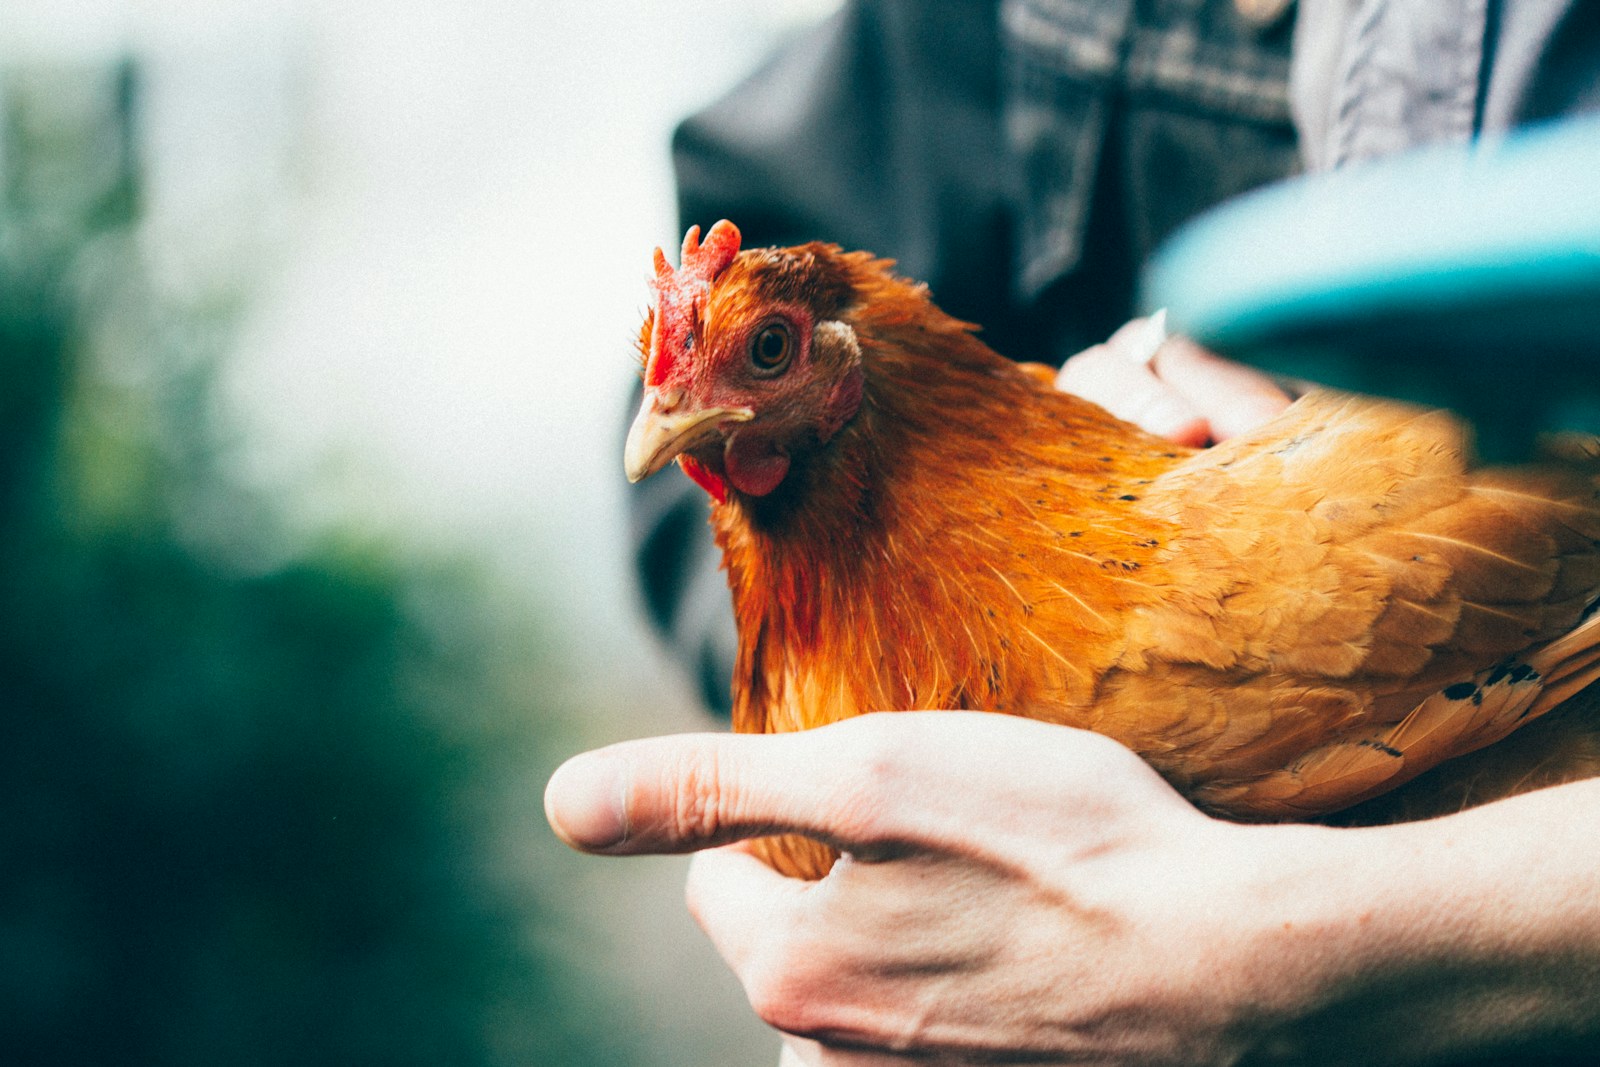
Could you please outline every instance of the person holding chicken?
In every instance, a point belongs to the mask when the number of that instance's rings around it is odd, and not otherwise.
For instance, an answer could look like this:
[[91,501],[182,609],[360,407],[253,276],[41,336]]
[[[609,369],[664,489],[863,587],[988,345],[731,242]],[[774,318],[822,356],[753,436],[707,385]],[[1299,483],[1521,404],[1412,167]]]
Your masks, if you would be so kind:
[[[1585,827],[1600,808],[1596,781],[1576,781],[1426,822],[1349,830],[1298,824],[1242,825],[1203,814],[1130,749],[1097,733],[1009,716],[901,711],[781,736],[699,736],[639,741],[573,760],[552,779],[546,802],[553,827],[574,846],[611,855],[695,850],[690,905],[796,1063],[1432,1061],[1448,1055],[1534,1048],[1582,1052],[1600,1031],[1600,854]],[[1229,5],[1159,6],[1037,2],[992,5],[858,3],[744,96],[770,100],[774,81],[809,79],[787,136],[749,147],[706,117],[680,140],[686,206],[751,220],[773,241],[790,225],[900,256],[964,317],[994,325],[996,347],[1025,354],[1073,351],[1124,312],[1137,255],[1165,232],[1159,210],[1135,201],[1154,184],[1190,183],[1192,208],[1286,170],[1285,27],[1247,23]],[[1458,14],[1429,24],[1445,5],[1303,4],[1296,50],[1301,146],[1311,166],[1332,166],[1426,140],[1475,134],[1598,98],[1594,42],[1578,5],[1494,9],[1471,38]],[[1138,324],[1066,363],[1060,382],[1153,431],[1195,446],[1249,431],[1290,402],[1277,385],[1176,339],[1154,346]],[[940,83],[942,98],[886,92],[890,143],[876,158],[919,180],[895,197],[873,197],[872,166],[850,183],[828,183],[826,166],[772,167],[781,142],[831,159],[851,146],[818,130],[856,111],[827,96],[862,82],[904,89],[920,77]],[[699,574],[660,497],[640,504],[657,552],[678,556],[678,569],[647,568],[646,596],[684,632]],[[652,427],[680,415],[672,375],[652,348],[690,349],[663,295],[659,328],[646,327],[647,373],[660,412],[629,440],[629,468],[645,474],[664,454]],[[722,467],[687,452],[685,467],[709,491],[762,500],[790,473],[786,453],[729,449]],[[747,842],[776,833],[804,835],[843,855],[818,882],[783,877]],[[749,350],[776,368],[820,345],[848,371],[855,338],[818,319]],[[1021,210],[1007,209],[1017,191],[957,145],[986,138],[997,105],[1013,135],[992,156],[1020,160]],[[1410,84],[1379,56],[1422,39],[1457,58]],[[985,33],[1005,38],[1013,80],[1006,95],[971,62]],[[860,402],[847,383],[817,399],[822,437],[840,433]],[[703,624],[691,652],[725,688],[731,658]],[[804,203],[817,189],[846,190],[842,206]],[[995,247],[1015,247],[1016,270],[996,269]],[[769,177],[738,196],[737,175]],[[1471,92],[1442,92],[1449,77],[1471,82]]]

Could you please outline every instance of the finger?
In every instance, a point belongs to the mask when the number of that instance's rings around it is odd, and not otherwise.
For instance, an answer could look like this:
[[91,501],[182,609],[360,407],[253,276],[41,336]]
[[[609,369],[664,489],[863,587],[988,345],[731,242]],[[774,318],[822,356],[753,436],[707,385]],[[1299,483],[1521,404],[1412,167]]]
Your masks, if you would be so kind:
[[1210,436],[1210,429],[1203,415],[1181,394],[1158,376],[1147,362],[1132,358],[1128,337],[1129,324],[1104,345],[1095,346],[1068,359],[1057,378],[1057,387],[1098,404],[1115,416],[1138,425],[1147,431],[1184,444],[1203,444]]
[[742,843],[698,853],[691,863],[686,895],[690,910],[744,988],[754,1010],[768,1024],[786,1035],[786,1058],[780,1062],[820,1067],[875,1067],[906,1062],[863,1045],[832,1036],[819,1041],[798,1036],[803,1033],[817,1037],[830,1031],[839,1017],[841,981],[850,985],[846,1000],[874,996],[862,983],[873,981],[860,972],[861,952],[876,962],[880,951],[863,945],[864,936],[859,929],[842,935],[836,923],[839,913],[861,904],[859,899],[830,892],[833,875],[821,883],[807,883],[777,875]]
[[691,862],[685,892],[689,911],[732,970],[743,978],[754,955],[787,927],[785,921],[814,885],[780,875],[740,844],[699,852]]
[[860,806],[840,797],[849,793],[848,769],[862,753],[834,727],[792,734],[758,736],[711,734],[688,734],[631,741],[574,757],[556,771],[545,790],[546,815],[552,827],[563,840],[579,850],[620,855],[692,851],[771,833],[798,833],[822,840],[845,852],[870,848],[878,831]]
[[1192,409],[1199,413],[1209,425],[1212,439],[1221,441],[1248,431],[1281,413],[1292,401],[1292,397],[1272,378],[1254,369],[1219,356],[1183,337],[1174,336],[1157,350],[1150,369]]
[[926,1057],[910,1055],[903,1056],[864,1050],[851,1050],[828,1047],[814,1040],[786,1035],[778,1067],[904,1067],[909,1063],[931,1063]]

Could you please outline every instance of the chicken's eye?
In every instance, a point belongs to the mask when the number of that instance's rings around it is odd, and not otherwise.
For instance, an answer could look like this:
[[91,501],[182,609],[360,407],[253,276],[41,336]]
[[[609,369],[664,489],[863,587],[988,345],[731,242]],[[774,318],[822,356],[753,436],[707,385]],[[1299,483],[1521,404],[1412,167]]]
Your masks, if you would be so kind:
[[772,323],[759,330],[751,342],[750,355],[751,361],[756,370],[764,374],[776,374],[784,370],[790,361],[793,344],[790,330],[782,323]]

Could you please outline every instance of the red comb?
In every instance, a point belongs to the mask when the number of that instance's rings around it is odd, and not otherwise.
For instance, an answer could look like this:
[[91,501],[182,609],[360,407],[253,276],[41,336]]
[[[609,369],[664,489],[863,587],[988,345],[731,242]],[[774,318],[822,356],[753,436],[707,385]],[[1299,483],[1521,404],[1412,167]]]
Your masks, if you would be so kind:
[[660,247],[655,250],[654,257],[657,304],[654,329],[646,364],[646,381],[648,386],[658,386],[674,374],[685,351],[695,317],[696,305],[708,290],[713,280],[733,262],[740,249],[741,235],[736,226],[727,220],[720,220],[712,226],[701,244],[699,226],[690,227],[683,242],[679,270],[672,269]]

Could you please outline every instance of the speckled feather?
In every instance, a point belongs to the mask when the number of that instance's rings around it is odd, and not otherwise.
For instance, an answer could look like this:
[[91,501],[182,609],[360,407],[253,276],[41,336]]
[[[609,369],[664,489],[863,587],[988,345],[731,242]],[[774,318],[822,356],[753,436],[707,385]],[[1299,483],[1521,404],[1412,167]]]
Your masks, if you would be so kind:
[[[794,455],[787,479],[767,497],[728,494],[712,515],[731,585],[740,639],[735,685],[735,728],[753,732],[804,729],[872,710],[971,708],[1018,714],[1093,729],[1130,745],[1202,807],[1236,819],[1317,818],[1360,804],[1367,820],[1418,815],[1536,785],[1600,772],[1594,715],[1545,732],[1563,743],[1505,747],[1510,766],[1479,756],[1471,781],[1399,790],[1389,808],[1371,799],[1454,757],[1494,743],[1591,682],[1600,671],[1600,616],[1585,616],[1600,594],[1600,497],[1593,465],[1474,471],[1462,427],[1446,413],[1317,391],[1254,432],[1199,453],[1148,435],[995,354],[881,261],[816,245],[788,252],[746,251],[711,285],[694,328],[710,336],[760,313],[768,301],[806,301],[855,330],[865,384],[860,411],[825,445]],[[773,840],[767,855],[783,871],[815,878],[832,856],[812,841]]]

